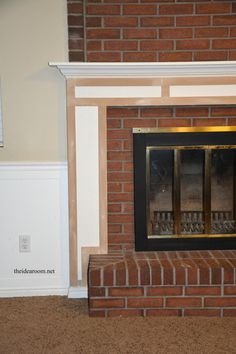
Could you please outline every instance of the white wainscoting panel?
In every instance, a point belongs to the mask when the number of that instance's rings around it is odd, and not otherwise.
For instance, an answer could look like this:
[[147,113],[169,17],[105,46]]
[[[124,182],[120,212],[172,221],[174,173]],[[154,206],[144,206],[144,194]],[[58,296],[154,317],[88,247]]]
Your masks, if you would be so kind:
[[[69,287],[69,264],[68,237],[68,202],[67,169],[67,163],[1,163],[0,168],[0,248],[0,296],[62,295],[67,295]],[[31,251],[19,253],[19,235],[31,235]]]

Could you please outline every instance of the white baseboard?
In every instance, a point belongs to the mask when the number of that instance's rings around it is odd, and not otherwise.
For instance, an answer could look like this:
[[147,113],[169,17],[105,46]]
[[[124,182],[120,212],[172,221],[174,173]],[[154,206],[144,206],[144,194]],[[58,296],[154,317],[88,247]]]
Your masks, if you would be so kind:
[[88,291],[87,287],[81,287],[77,286],[79,287],[70,287],[68,293],[68,298],[87,298],[88,296]]
[[23,297],[42,296],[67,296],[68,292],[68,288],[50,288],[46,289],[41,288],[37,289],[0,289],[0,298],[1,298]]
[[73,299],[80,298],[87,298],[88,296],[88,291],[87,287],[70,287],[69,289],[67,288],[48,288],[42,289],[44,288],[35,289],[37,288],[31,289],[22,288],[10,289],[0,289],[0,298],[24,297],[43,296],[69,296],[67,297]]

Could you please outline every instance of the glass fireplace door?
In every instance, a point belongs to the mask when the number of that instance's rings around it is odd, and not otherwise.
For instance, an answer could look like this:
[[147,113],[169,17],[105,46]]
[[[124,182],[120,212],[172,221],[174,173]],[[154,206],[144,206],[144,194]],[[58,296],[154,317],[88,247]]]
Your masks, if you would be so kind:
[[174,211],[173,207],[174,179],[173,177],[174,173],[174,150],[166,149],[151,149],[147,151],[147,171],[151,171],[147,175],[147,200],[148,198],[147,207],[147,214],[149,215],[148,228],[148,235],[172,235],[175,233],[174,228]]
[[235,200],[235,161],[236,163],[235,154],[235,149],[219,149],[215,150],[212,150],[211,159],[211,234],[228,234],[235,233],[235,215],[236,211]]
[[212,146],[201,146],[195,147],[187,146],[177,146],[173,147],[146,147],[146,154],[147,214],[147,228],[148,238],[185,237],[205,237],[235,234],[235,155],[235,149],[231,149],[227,146],[222,147]]
[[178,150],[180,157],[179,172],[176,178],[180,179],[180,186],[179,190],[180,196],[180,205],[176,205],[176,210],[180,209],[180,225],[178,234],[188,235],[191,234],[201,234],[205,233],[205,229],[206,223],[205,224],[204,203],[204,167],[205,157],[204,150],[191,150]]

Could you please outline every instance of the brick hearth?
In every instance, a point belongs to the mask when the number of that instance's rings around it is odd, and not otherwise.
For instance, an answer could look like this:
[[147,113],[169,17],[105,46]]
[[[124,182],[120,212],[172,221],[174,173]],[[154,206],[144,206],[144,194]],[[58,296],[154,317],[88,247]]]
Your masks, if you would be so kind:
[[229,251],[213,251],[143,252],[127,252],[123,254],[97,255],[90,256],[89,269],[89,306],[90,316],[97,317],[138,316],[236,316],[236,250]]

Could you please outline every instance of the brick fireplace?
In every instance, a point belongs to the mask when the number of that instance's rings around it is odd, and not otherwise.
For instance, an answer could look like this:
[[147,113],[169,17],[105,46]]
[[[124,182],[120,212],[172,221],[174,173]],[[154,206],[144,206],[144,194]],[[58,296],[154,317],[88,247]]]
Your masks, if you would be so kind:
[[235,250],[219,251],[183,251],[134,253],[133,178],[133,163],[132,128],[147,127],[174,127],[225,126],[236,125],[236,109],[234,105],[236,94],[236,71],[234,62],[193,63],[131,63],[109,64],[75,63],[55,64],[67,79],[68,129],[69,192],[70,208],[70,264],[71,288],[86,287],[88,259],[90,254],[89,281],[90,314],[94,316],[146,315],[235,315],[236,294],[236,254]]

